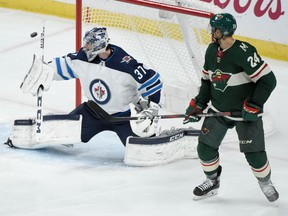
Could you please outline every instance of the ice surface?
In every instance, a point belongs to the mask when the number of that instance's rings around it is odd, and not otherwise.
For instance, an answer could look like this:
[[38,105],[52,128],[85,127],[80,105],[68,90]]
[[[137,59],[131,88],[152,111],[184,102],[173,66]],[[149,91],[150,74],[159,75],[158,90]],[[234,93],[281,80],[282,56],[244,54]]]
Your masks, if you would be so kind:
[[[192,192],[195,186],[202,182],[204,177],[198,160],[184,160],[163,166],[145,168],[126,166],[123,162],[124,148],[114,133],[105,132],[96,136],[88,144],[80,144],[70,148],[62,146],[33,151],[9,148],[4,145],[0,145],[0,216],[9,216],[130,216],[231,216],[249,215],[262,216],[288,216],[288,192],[287,181],[288,177],[287,168],[288,164],[287,131],[287,111],[288,75],[287,71],[288,63],[270,59],[266,59],[277,76],[278,84],[266,106],[269,110],[277,126],[277,132],[266,140],[267,150],[272,170],[272,179],[280,194],[278,207],[273,203],[269,203],[262,193],[247,163],[243,154],[239,153],[237,143],[226,143],[221,146],[220,156],[223,170],[219,195],[206,200],[194,202]],[[4,143],[9,135],[13,121],[20,117],[35,116],[36,108],[36,99],[29,95],[23,95],[20,91],[19,86],[32,61],[32,54],[39,51],[39,37],[30,38],[30,32],[41,31],[41,19],[46,19],[45,59],[49,60],[55,56],[59,56],[75,50],[75,44],[74,21],[13,10],[0,9],[0,63],[1,67],[0,92],[0,144]],[[74,81],[53,82],[50,90],[44,94],[44,112],[63,113],[68,112],[74,108]]]

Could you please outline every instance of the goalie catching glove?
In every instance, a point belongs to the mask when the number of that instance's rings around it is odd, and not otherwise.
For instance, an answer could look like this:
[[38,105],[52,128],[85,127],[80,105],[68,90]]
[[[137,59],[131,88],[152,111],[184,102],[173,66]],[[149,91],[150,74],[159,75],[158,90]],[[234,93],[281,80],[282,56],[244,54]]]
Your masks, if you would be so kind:
[[41,85],[44,91],[48,91],[51,85],[54,75],[54,69],[46,63],[39,59],[34,53],[32,65],[29,71],[25,77],[20,87],[20,88],[23,92],[24,93],[29,93],[33,95],[34,97],[37,93],[38,89]]
[[131,112],[131,116],[134,116],[139,117],[139,120],[134,120],[130,121],[130,124],[133,132],[137,135],[141,137],[149,137],[155,134],[157,130],[158,126],[158,123],[159,119],[154,117],[159,114],[158,113],[160,106],[157,104],[151,101],[144,100],[140,100],[136,105],[131,103],[129,104]]

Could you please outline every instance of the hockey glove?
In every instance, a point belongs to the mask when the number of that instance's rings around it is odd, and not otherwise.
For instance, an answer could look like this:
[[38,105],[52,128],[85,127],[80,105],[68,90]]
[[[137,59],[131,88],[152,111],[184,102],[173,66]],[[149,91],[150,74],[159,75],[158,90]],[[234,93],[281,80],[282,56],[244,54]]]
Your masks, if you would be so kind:
[[[158,111],[160,107],[159,105],[153,102],[149,102],[145,100],[140,100],[136,105],[134,104],[130,104],[131,116],[135,116],[139,117],[139,120],[135,120],[130,121],[130,124],[133,132],[137,135],[141,137],[149,137],[155,134],[157,130],[158,126],[158,122],[159,120],[158,118],[154,118],[154,116],[158,114]],[[146,118],[140,118],[142,117],[148,117]]]
[[199,103],[197,103],[196,99],[191,99],[190,103],[187,109],[186,110],[185,117],[183,121],[183,125],[184,124],[191,122],[196,122],[200,121],[201,117],[198,117],[197,114],[201,114],[206,107],[203,105]]
[[249,102],[248,103],[247,98],[244,102],[242,110],[242,118],[246,121],[256,121],[258,118],[258,114],[262,113],[263,109],[259,106],[258,105],[251,103],[253,102]]
[[143,116],[147,116],[147,117],[152,119],[154,117],[152,116],[158,115],[158,113],[160,106],[157,104],[151,101],[146,100],[142,99],[134,106],[136,106],[135,108],[137,112],[138,113]]
[[34,96],[36,95],[39,87],[42,86],[44,90],[44,91],[48,91],[51,85],[54,75],[54,69],[50,66],[45,63],[39,58],[34,54],[33,58],[33,62],[31,67],[29,71],[25,77],[20,87],[20,88],[23,92],[24,93],[29,93],[33,95]]

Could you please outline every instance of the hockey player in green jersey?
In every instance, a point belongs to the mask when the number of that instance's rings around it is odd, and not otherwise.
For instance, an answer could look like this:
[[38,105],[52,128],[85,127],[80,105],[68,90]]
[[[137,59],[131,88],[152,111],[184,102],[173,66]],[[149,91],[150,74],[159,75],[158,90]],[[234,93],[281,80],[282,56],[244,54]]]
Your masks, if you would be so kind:
[[276,85],[276,78],[266,62],[259,55],[255,47],[246,42],[234,39],[233,35],[237,27],[235,18],[231,14],[225,13],[214,15],[210,20],[211,33],[215,41],[209,45],[206,51],[200,90],[197,96],[192,99],[186,111],[183,123],[196,122],[201,119],[195,115],[200,113],[209,105],[208,112],[238,111],[243,114],[240,116],[230,116],[209,118],[205,118],[201,129],[202,133],[199,137],[197,149],[201,164],[204,172],[207,177],[205,181],[194,189],[195,199],[202,199],[217,194],[217,190],[220,186],[220,177],[222,169],[219,160],[219,147],[228,129],[235,127],[239,140],[240,151],[245,154],[246,159],[259,183],[260,187],[267,198],[271,202],[276,201],[279,195],[272,183],[270,179],[271,174],[271,170],[265,149],[265,144],[262,117],[264,105]]

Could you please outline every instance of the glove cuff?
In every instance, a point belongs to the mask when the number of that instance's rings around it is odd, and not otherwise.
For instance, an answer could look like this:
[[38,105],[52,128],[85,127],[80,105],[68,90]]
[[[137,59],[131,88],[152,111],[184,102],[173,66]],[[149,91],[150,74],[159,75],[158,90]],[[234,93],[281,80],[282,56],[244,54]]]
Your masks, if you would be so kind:
[[189,104],[190,106],[195,107],[198,109],[203,110],[207,107],[205,106],[200,103],[198,103],[196,98],[192,98]]
[[244,101],[243,109],[248,113],[255,114],[262,112],[262,108],[261,107],[257,105],[252,103],[253,102],[248,102],[247,99]]

